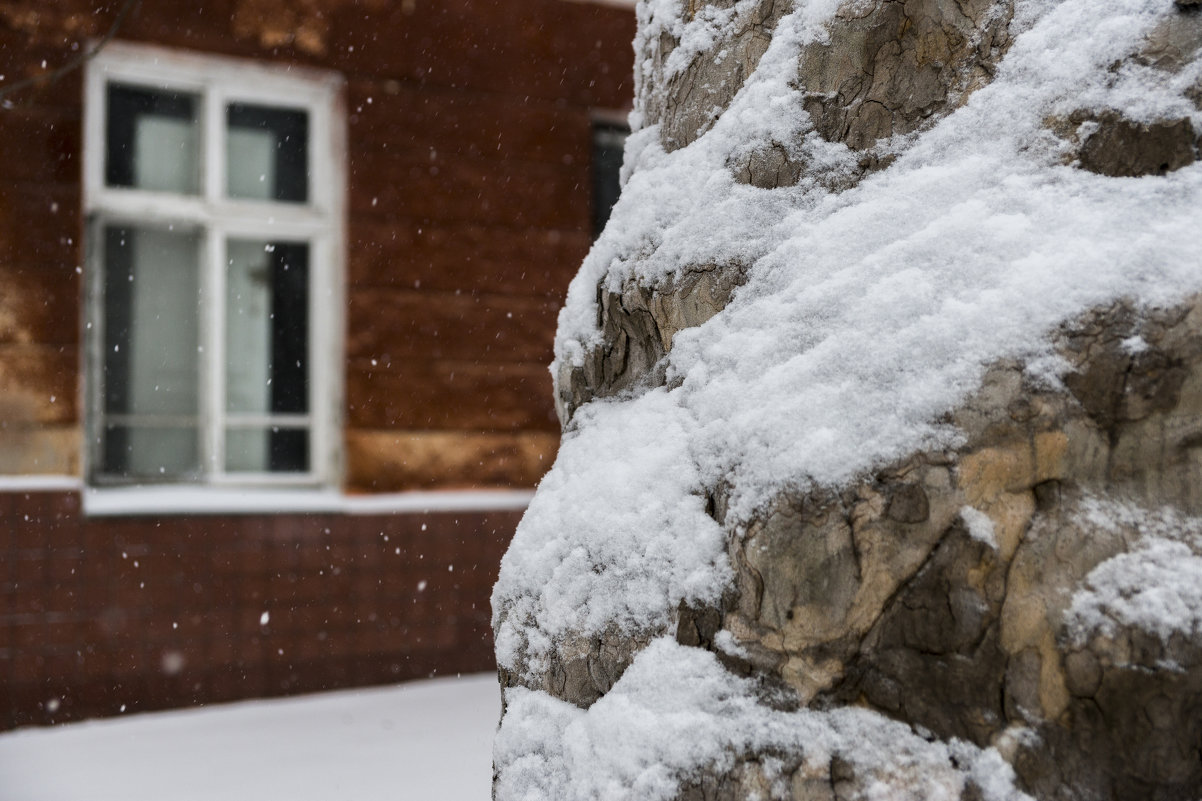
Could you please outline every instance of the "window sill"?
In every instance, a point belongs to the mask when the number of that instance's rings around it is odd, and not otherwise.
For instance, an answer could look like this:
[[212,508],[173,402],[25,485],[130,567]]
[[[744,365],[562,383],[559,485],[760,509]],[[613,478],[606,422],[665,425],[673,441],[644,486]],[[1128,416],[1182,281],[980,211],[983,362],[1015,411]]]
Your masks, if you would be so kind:
[[524,490],[427,491],[372,495],[346,495],[334,490],[139,486],[101,489],[87,488],[82,489],[83,512],[87,516],[152,516],[239,514],[378,514],[524,510],[534,493]]

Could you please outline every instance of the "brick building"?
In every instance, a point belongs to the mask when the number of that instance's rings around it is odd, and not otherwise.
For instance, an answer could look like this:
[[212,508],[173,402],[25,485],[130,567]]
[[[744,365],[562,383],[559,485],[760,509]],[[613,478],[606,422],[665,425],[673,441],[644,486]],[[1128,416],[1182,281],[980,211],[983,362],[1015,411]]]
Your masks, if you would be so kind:
[[558,306],[612,189],[613,133],[629,104],[632,3],[558,0],[219,0],[149,3],[132,0],[0,0],[0,461],[0,728],[132,711],[390,681],[491,667],[488,597],[499,559],[535,483],[553,459],[558,437],[547,369]]

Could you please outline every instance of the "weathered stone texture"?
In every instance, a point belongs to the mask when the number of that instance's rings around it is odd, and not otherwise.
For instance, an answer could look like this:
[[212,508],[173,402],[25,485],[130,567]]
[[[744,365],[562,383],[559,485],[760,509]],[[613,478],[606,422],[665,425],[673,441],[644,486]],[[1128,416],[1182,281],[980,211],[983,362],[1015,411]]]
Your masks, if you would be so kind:
[[[845,3],[828,28],[829,40],[806,47],[798,64],[797,83],[805,93],[804,107],[817,134],[829,142],[843,144],[861,155],[854,176],[814,176],[837,189],[847,188],[865,174],[889,165],[894,157],[893,138],[924,129],[963,104],[971,93],[988,82],[1010,43],[1008,25],[1012,12],[1012,0],[876,0],[866,3]],[[736,177],[762,189],[796,184],[810,170],[802,158],[792,155],[784,143],[776,143],[735,167]]]
[[[1146,175],[1163,175],[1194,163],[1202,146],[1202,134],[1187,117],[1153,120],[1132,120],[1113,110],[1094,111],[1081,109],[1063,119],[1048,120],[1049,128],[1071,144],[1068,160],[1083,169],[1110,177],[1134,177]],[[1202,49],[1202,20],[1193,12],[1171,15],[1149,33],[1139,51],[1130,56],[1131,64],[1148,67],[1171,74],[1179,74]],[[1202,81],[1196,81],[1185,93],[1197,108],[1202,109]],[[1184,10],[1192,0],[1177,4]]]
[[524,661],[513,669],[499,668],[499,677],[502,688],[521,686],[545,692],[586,709],[609,691],[630,665],[636,655],[654,638],[666,634],[666,630],[649,630],[636,634],[622,633],[615,627],[595,636],[569,635],[557,640],[551,652],[545,655],[537,665]]
[[[1097,566],[1136,547],[1141,535],[1132,525],[1100,526],[1084,512],[1097,497],[1202,516],[1202,295],[1171,308],[1147,309],[1121,301],[1064,324],[1052,341],[1068,368],[1060,383],[1015,360],[991,365],[978,390],[947,418],[964,436],[953,450],[916,453],[838,490],[783,493],[765,512],[737,527],[725,520],[725,487],[710,487],[712,515],[726,530],[735,586],[718,608],[679,608],[674,623],[678,643],[712,650],[730,671],[759,678],[766,707],[866,705],[935,738],[993,746],[1015,768],[1020,785],[1039,799],[1194,799],[1202,782],[1202,641],[1197,632],[1165,639],[1129,625],[1078,643],[1065,620],[1074,594]],[[887,139],[915,132],[953,110],[989,79],[1009,44],[1010,3],[983,0],[866,0],[844,3],[826,41],[804,50],[797,77],[818,134],[864,153],[863,170],[888,164]],[[564,425],[583,402],[663,384],[674,334],[718,314],[745,279],[744,267],[706,265],[654,287],[630,281],[612,293],[599,284],[597,309],[602,344],[559,373],[557,407]],[[1065,163],[1109,177],[1165,174],[1197,160],[1200,135],[1187,118],[1137,122],[1108,110],[1089,110],[1046,125],[1068,145]],[[661,122],[664,147],[685,146],[728,102],[764,52],[758,38],[780,18],[780,4],[762,6],[738,34],[734,65],[701,56],[659,96],[647,87],[675,43],[661,40],[643,85],[650,122]],[[744,754],[686,781],[678,798],[708,800],[741,798],[839,799],[863,797],[867,779],[837,760],[808,767],[800,754]],[[645,639],[606,636],[563,643],[539,687],[585,707],[604,694]],[[1131,63],[1176,72],[1202,48],[1202,19],[1179,0],[1182,12],[1154,31]],[[736,169],[748,183],[769,188],[796,182],[805,169],[785,142]],[[963,800],[983,797],[981,787],[948,784]],[[740,655],[714,644],[720,629],[732,634]]]
[[[680,44],[668,33],[662,34],[652,47],[648,60],[635,66],[641,73],[641,86],[646,90],[640,100],[646,124],[661,124],[660,143],[669,151],[684,147],[696,140],[728,106],[767,49],[774,26],[787,9],[787,4],[776,0],[762,0],[753,9],[737,18],[734,33],[715,42],[713,49],[695,55],[685,69],[668,76],[666,71],[669,58]],[[706,9],[730,12],[737,6],[736,0],[687,0],[685,19],[690,22]]]
[[812,116],[817,130],[827,141],[842,142],[856,150],[864,150],[893,135],[909,133],[960,105],[971,91],[987,83],[1009,43],[1007,27],[1012,10],[1011,3],[997,0],[877,0],[871,3],[846,3],[829,29],[831,41],[806,49],[799,63],[798,80],[807,92],[806,109]]
[[1106,114],[1091,122],[1094,129],[1082,142],[1079,153],[1080,166],[1089,171],[1113,177],[1129,177],[1155,174],[1162,175],[1193,163],[1197,157],[1197,135],[1190,120],[1186,119],[1149,123],[1138,123],[1113,114]]
[[674,335],[683,329],[701,324],[725,308],[745,277],[740,267],[705,265],[666,280],[654,288],[629,280],[618,293],[598,287],[599,320],[603,335],[603,345],[586,353],[583,365],[576,366],[565,362],[560,367],[557,384],[556,407],[562,422],[566,425],[576,408],[594,398],[614,396],[625,391],[664,385],[666,372],[665,355],[670,351]]
[[[1197,460],[1202,424],[1202,298],[1177,308],[1144,314],[1122,303],[1084,316],[1058,337],[1058,350],[1075,368],[1062,391],[1040,388],[1013,362],[993,368],[980,391],[954,417],[969,441],[954,453],[920,454],[843,492],[786,496],[730,545],[738,592],[722,623],[750,655],[748,669],[781,678],[804,704],[864,704],[944,737],[1006,747],[1022,783],[1039,798],[1184,798],[1202,783],[1202,764],[1198,760],[1202,643],[1181,635],[1168,642],[1134,628],[1075,647],[1065,633],[1064,612],[1089,571],[1110,557],[1129,551],[1138,539],[1135,531],[1090,525],[1079,511],[1083,492],[1123,498],[1154,507],[1166,503],[1195,514],[1202,510],[1202,471]],[[973,537],[962,510],[967,506],[987,514],[994,541]],[[1036,733],[1038,745],[1011,738],[1015,727]]]

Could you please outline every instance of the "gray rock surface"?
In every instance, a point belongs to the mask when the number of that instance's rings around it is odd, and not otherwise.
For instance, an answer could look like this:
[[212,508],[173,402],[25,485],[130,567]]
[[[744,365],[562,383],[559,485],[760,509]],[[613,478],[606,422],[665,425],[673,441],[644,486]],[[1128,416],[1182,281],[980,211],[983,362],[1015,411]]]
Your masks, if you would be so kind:
[[661,124],[661,144],[669,151],[687,146],[697,139],[729,105],[749,74],[754,71],[769,44],[776,23],[788,8],[788,4],[777,0],[760,0],[749,5],[731,0],[686,0],[685,22],[703,21],[714,12],[734,14],[733,30],[720,37],[711,48],[694,55],[683,69],[667,71],[669,60],[681,43],[667,31],[648,44],[647,59],[636,62],[639,84],[643,89],[643,107],[647,125]]
[[1009,43],[1008,26],[1013,4],[1004,0],[877,0],[871,3],[846,3],[830,28],[830,41],[807,48],[799,62],[798,79],[807,91],[806,110],[813,116],[817,131],[828,141],[842,142],[856,150],[865,150],[894,135],[910,133],[959,106],[971,92],[988,81]]
[[674,335],[683,329],[702,324],[726,306],[745,276],[740,268],[705,265],[689,270],[654,287],[642,286],[635,282],[627,282],[619,293],[598,288],[598,305],[604,343],[588,353],[582,366],[562,365],[557,382],[556,406],[561,421],[567,424],[576,408],[596,398],[614,396],[626,391],[662,386],[665,381],[665,355],[670,351]]

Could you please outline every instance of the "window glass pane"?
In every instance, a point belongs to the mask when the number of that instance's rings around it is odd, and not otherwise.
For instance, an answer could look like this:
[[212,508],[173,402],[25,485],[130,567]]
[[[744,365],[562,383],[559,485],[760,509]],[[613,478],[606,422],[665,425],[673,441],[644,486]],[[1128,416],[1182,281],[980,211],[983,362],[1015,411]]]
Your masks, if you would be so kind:
[[198,194],[200,173],[198,109],[200,100],[194,95],[113,85],[108,88],[108,112],[106,138],[106,184],[186,194]]
[[197,424],[199,385],[198,349],[199,335],[199,239],[195,235],[150,228],[107,226],[104,232],[104,351],[102,361],[103,410],[110,421],[123,417],[123,423],[107,425],[101,466],[105,473],[132,476],[175,476],[196,471],[198,463]]
[[226,372],[226,407],[231,413],[308,413],[308,244],[300,243],[230,240],[227,247]]
[[185,427],[124,426],[106,426],[102,459],[104,473],[130,478],[155,479],[193,477],[199,473],[199,448],[196,428]]
[[306,202],[308,198],[308,115],[305,111],[273,108],[236,103],[228,106],[227,113],[227,196],[237,198],[298,202]]
[[226,433],[226,470],[230,472],[308,472],[308,460],[309,433],[307,429],[295,428],[264,427],[228,429]]
[[110,414],[195,415],[198,409],[199,279],[199,239],[196,235],[145,227],[108,226],[105,230],[104,305],[104,408]]

